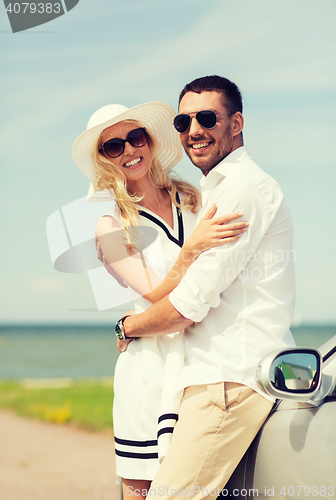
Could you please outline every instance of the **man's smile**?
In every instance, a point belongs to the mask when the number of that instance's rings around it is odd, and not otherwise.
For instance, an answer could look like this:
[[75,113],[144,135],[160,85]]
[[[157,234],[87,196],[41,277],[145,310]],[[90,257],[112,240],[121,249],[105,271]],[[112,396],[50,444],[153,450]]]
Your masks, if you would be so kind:
[[192,149],[195,150],[202,150],[208,147],[211,143],[211,141],[206,141],[208,142],[203,142],[193,143],[191,146]]

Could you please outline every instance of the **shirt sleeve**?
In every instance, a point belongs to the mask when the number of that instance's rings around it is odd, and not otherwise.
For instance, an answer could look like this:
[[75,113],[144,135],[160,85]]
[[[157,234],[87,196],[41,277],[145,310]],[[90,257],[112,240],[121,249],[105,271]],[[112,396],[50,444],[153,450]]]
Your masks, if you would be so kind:
[[[243,212],[243,219],[250,223],[249,229],[235,242],[212,248],[201,254],[188,270],[181,282],[169,296],[170,302],[181,315],[195,322],[201,321],[208,313],[210,308],[219,306],[220,300],[220,295],[237,277],[252,257],[271,224],[283,200],[283,195],[281,189],[274,179],[268,178],[259,184],[237,178],[227,183],[225,179],[212,193],[211,199],[217,206],[216,216],[222,215],[238,211]],[[227,184],[222,187],[223,183]]]

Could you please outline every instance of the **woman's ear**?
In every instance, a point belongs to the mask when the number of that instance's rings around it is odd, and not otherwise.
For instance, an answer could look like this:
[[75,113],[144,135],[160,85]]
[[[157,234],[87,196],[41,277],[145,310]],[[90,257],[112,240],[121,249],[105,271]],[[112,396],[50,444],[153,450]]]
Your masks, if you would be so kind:
[[244,119],[242,114],[238,111],[233,116],[231,121],[232,133],[233,137],[234,137],[238,135],[242,132],[244,124]]

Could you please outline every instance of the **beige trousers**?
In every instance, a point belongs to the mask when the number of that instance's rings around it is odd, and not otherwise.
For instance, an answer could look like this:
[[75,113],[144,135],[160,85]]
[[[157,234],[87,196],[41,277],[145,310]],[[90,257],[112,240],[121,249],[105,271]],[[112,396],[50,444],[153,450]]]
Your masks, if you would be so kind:
[[225,485],[271,410],[273,403],[267,400],[250,388],[240,384],[227,382],[213,384],[187,387],[184,393],[179,413],[179,419],[175,427],[170,447],[153,481],[147,499],[178,499],[190,497],[196,500],[207,498],[215,498]]

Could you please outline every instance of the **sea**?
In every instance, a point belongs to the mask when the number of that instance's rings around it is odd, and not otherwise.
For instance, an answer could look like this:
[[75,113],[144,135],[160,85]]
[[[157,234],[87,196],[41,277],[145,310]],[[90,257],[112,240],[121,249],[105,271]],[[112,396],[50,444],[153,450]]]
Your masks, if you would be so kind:
[[[0,379],[44,379],[67,378],[75,379],[112,377],[119,353],[116,346],[116,340],[114,332],[114,325],[109,326],[93,325],[32,325],[28,326],[14,325],[2,325],[0,329]],[[299,325],[291,328],[294,337],[297,345],[318,348],[331,338],[336,335],[336,325]]]

